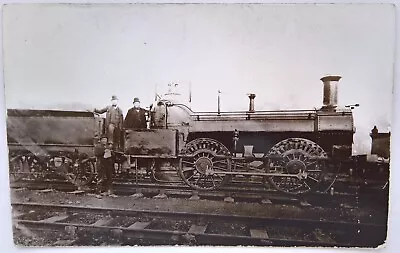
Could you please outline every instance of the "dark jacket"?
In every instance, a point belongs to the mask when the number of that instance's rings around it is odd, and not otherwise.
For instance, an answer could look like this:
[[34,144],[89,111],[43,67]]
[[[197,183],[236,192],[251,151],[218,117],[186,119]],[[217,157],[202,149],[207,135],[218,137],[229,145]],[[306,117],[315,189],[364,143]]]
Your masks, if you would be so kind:
[[122,129],[123,119],[123,115],[122,110],[118,107],[114,108],[113,106],[108,106],[104,108],[99,110],[95,109],[94,111],[101,114],[106,112],[105,126],[106,126],[107,128],[110,123],[114,124],[117,128]]
[[103,158],[103,157],[105,150],[106,147],[100,143],[97,143],[94,148],[94,152],[95,156],[99,158]]
[[146,115],[146,110],[142,108],[137,109],[135,108],[131,108],[127,113],[126,117],[124,121],[124,128],[129,129],[134,129],[136,128],[143,129],[147,128]]
[[104,156],[106,149],[110,149],[111,148],[107,146],[109,145],[104,145],[100,143],[97,143],[94,148],[94,153],[97,158],[105,159],[104,158]]

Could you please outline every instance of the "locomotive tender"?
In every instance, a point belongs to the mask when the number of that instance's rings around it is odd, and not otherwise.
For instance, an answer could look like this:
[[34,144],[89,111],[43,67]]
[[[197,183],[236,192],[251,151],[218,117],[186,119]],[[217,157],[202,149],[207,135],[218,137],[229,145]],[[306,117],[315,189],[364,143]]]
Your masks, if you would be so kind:
[[[351,158],[354,129],[351,109],[337,107],[337,97],[339,76],[327,76],[322,78],[324,89],[323,105],[320,109],[303,110],[255,111],[254,106],[255,93],[249,95],[250,102],[249,111],[239,112],[194,112],[184,103],[178,93],[170,92],[158,98],[151,107],[149,116],[150,120],[149,129],[126,129],[124,135],[124,150],[115,154],[120,167],[126,167],[137,172],[139,166],[149,166],[152,171],[160,169],[167,162],[175,168],[184,182],[194,189],[205,190],[218,188],[235,176],[252,176],[261,177],[276,189],[286,193],[296,194],[308,192],[315,189],[324,178],[329,163]],[[25,159],[46,160],[47,167],[64,169],[73,180],[82,182],[91,180],[93,173],[92,151],[86,149],[102,131],[102,120],[88,112],[76,112],[76,119],[87,123],[75,124],[70,116],[58,117],[61,112],[47,111],[41,116],[43,120],[32,124],[33,119],[27,121],[17,110],[9,110],[7,122],[8,141],[10,149],[10,166]],[[30,136],[32,141],[47,152],[47,159],[38,159],[41,155],[28,147],[23,139],[14,136]],[[44,132],[47,138],[33,138],[37,135],[31,128]],[[59,153],[55,154],[51,152],[58,149]],[[32,111],[33,115],[41,113]],[[30,119],[35,116],[25,116]],[[26,124],[21,128],[19,124]]]
[[40,176],[44,173],[50,173],[54,172],[65,176],[74,183],[81,184],[86,182],[92,179],[95,170],[94,165],[89,158],[93,155],[94,140],[93,137],[99,135],[101,121],[93,117],[93,113],[87,112],[71,111],[7,109],[7,137],[9,152],[10,180],[16,180],[20,179],[25,175],[29,175]]

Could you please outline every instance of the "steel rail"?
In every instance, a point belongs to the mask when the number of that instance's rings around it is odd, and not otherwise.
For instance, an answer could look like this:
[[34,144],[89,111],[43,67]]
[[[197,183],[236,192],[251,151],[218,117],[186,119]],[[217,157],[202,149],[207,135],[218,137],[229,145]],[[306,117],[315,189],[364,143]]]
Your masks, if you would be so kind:
[[[337,196],[344,197],[356,197],[356,194],[347,192],[335,192],[333,196],[329,195],[328,193],[320,192],[319,191],[296,196],[283,194],[276,190],[266,188],[260,183],[252,185],[250,183],[240,187],[236,187],[232,184],[220,187],[216,190],[203,191],[191,189],[190,187],[185,184],[156,184],[143,182],[135,183],[130,183],[113,183],[113,189],[121,193],[128,193],[135,192],[138,188],[142,191],[147,190],[154,189],[154,192],[159,191],[180,191],[183,195],[192,194],[196,194],[200,196],[220,196],[240,194],[259,194],[260,197],[274,197],[295,199],[306,199],[312,197],[327,197],[325,196],[333,197]],[[20,182],[15,182],[10,184],[10,188],[26,188],[35,190],[36,189],[42,189],[47,187],[53,189],[70,190],[74,190],[78,187],[67,181],[60,181],[56,182],[52,181],[22,181]],[[125,191],[129,189],[130,191]]]
[[157,240],[162,240],[160,239],[168,240],[172,245],[180,242],[183,246],[186,239],[182,239],[183,236],[188,235],[194,236],[199,243],[196,245],[232,245],[255,246],[273,245],[276,246],[313,246],[332,247],[336,246],[345,247],[355,246],[351,244],[341,244],[329,242],[325,242],[301,240],[274,238],[257,238],[248,236],[217,234],[207,234],[194,232],[176,231],[153,229],[148,229],[132,228],[109,226],[97,226],[89,224],[69,223],[63,223],[59,222],[55,223],[50,222],[23,220],[14,220],[19,224],[32,229],[54,229],[63,230],[67,227],[76,227],[82,229],[94,229],[98,231],[109,232],[113,230],[116,231],[122,231],[126,237],[132,236],[138,239]]
[[337,229],[342,229],[347,230],[351,229],[355,230],[362,229],[371,229],[373,230],[386,229],[386,225],[367,223],[361,223],[343,222],[322,220],[310,219],[276,218],[274,217],[261,217],[238,215],[215,214],[207,213],[172,212],[166,211],[142,210],[116,208],[92,207],[71,205],[53,204],[35,203],[13,202],[10,204],[14,207],[19,207],[42,208],[48,211],[64,210],[66,209],[71,212],[78,211],[90,213],[103,213],[107,212],[113,215],[134,216],[170,217],[189,218],[199,220],[203,218],[213,221],[240,222],[253,222],[259,225],[271,225],[286,226],[306,228]]
[[[241,185],[241,183],[237,183],[238,187],[233,183],[222,187],[216,190],[208,191],[203,191],[195,190],[184,184],[156,184],[143,182],[135,183],[113,183],[114,192],[118,195],[128,195],[140,192],[149,195],[156,195],[162,192],[165,194],[180,198],[186,198],[195,195],[207,199],[220,199],[229,196],[238,199],[239,202],[254,201],[258,201],[264,199],[292,202],[311,201],[315,204],[322,205],[327,201],[339,200],[344,201],[348,200],[353,201],[355,197],[360,197],[368,199],[375,199],[383,194],[381,191],[368,192],[361,194],[346,192],[336,192],[332,195],[325,192],[318,191],[301,195],[285,195],[273,189],[267,189],[259,183]],[[36,190],[51,189],[63,191],[73,191],[78,188],[69,182],[65,181],[54,182],[48,181],[41,182],[35,181],[23,182],[15,182],[10,185],[11,188],[25,188],[29,190]],[[93,189],[86,191],[90,193]]]
[[[306,219],[299,219],[277,218],[219,214],[197,213],[139,210],[114,208],[94,207],[88,207],[65,205],[59,205],[36,203],[21,203],[13,202],[12,207],[21,207],[38,208],[55,211],[61,211],[69,213],[74,213],[79,212],[86,213],[107,214],[113,217],[123,216],[124,217],[142,217],[161,218],[166,219],[170,218],[187,219],[196,221],[209,222],[218,221],[235,223],[242,222],[248,225],[257,224],[257,226],[268,226],[300,228],[303,231],[309,231],[313,229],[330,229],[344,231],[347,233],[355,234],[361,231],[371,233],[378,233],[386,231],[386,226],[378,224],[325,221]],[[42,220],[38,221],[20,219],[16,219],[15,222],[26,226],[46,229],[51,228],[63,229],[68,226],[80,228],[101,229],[106,231],[117,230],[136,236],[152,238],[159,236],[163,237],[182,236],[189,234],[195,236],[198,242],[206,244],[214,244],[219,245],[228,243],[248,245],[264,245],[301,246],[355,246],[355,244],[335,242],[326,242],[307,240],[299,240],[276,238],[257,238],[249,236],[200,233],[184,231],[136,228],[117,226],[96,226],[95,224],[63,223],[62,220],[58,222]],[[175,239],[179,241],[180,237]]]

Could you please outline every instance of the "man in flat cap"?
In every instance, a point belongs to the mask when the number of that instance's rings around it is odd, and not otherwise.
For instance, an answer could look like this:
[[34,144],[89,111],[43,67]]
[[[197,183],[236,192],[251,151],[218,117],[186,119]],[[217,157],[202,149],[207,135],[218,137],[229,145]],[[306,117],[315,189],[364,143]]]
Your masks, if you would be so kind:
[[94,108],[94,112],[101,114],[106,113],[105,126],[106,131],[108,139],[108,142],[112,144],[114,150],[119,150],[121,145],[121,134],[123,122],[123,115],[122,111],[118,106],[118,99],[114,94],[111,99],[111,105],[99,110],[95,109]]
[[112,145],[108,141],[108,135],[102,135],[98,143],[94,146],[94,151],[96,158],[97,180],[96,197],[101,198],[100,194],[108,195],[112,197],[115,197],[112,190],[112,179],[114,168],[115,157],[112,151]]
[[147,124],[146,117],[147,111],[144,109],[140,107],[140,102],[139,98],[135,97],[133,103],[134,107],[128,110],[124,123],[124,128],[129,129],[145,129],[147,128]]

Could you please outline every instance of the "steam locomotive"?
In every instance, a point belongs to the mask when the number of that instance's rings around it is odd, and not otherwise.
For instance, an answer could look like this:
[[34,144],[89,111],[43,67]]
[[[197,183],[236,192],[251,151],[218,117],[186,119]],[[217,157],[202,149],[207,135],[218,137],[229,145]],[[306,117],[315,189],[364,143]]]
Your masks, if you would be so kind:
[[[351,157],[354,131],[352,108],[338,108],[337,103],[338,83],[341,76],[326,76],[320,79],[323,83],[323,106],[319,109],[301,110],[256,111],[254,107],[255,94],[249,94],[249,111],[221,112],[194,112],[182,100],[180,94],[172,90],[160,97],[152,104],[149,115],[149,127],[145,129],[130,129],[124,131],[124,149],[120,152],[115,152],[116,169],[125,168],[135,174],[142,166],[152,171],[159,171],[167,164],[173,167],[185,183],[193,189],[202,190],[210,190],[218,188],[232,179],[239,176],[261,177],[265,183],[282,192],[293,194],[300,194],[315,190],[332,168],[337,167],[338,163]],[[9,150],[10,175],[18,179],[26,173],[45,170],[63,174],[72,181],[78,184],[85,184],[92,181],[96,171],[93,155],[93,145],[104,130],[104,120],[92,112],[8,109],[7,114],[7,134]]]

